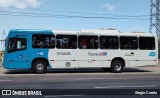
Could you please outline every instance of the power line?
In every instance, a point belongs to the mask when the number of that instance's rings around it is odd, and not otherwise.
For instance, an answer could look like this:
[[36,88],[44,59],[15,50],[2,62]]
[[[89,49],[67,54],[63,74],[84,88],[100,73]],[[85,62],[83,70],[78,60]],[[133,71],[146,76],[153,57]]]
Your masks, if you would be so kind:
[[36,17],[34,18],[40,17],[38,18],[42,17],[46,17],[59,18],[79,18],[92,19],[115,19],[128,20],[147,20],[147,21],[150,19],[140,18],[122,18],[108,17],[96,17],[82,16],[61,16],[63,15],[59,16],[61,15],[56,16],[58,15],[44,16],[40,16],[26,15],[22,15],[8,14],[0,14],[0,15],[4,15],[15,16],[23,16]]
[[34,24],[32,25],[39,24],[97,24],[101,23],[100,24],[105,22],[100,21],[98,22],[83,22],[69,23],[0,23],[0,25],[31,25]]
[[0,11],[1,12],[4,14],[0,14],[1,15],[5,15],[18,16],[22,16],[37,17],[47,17],[62,18],[83,18],[92,19],[90,18],[97,19],[121,19],[136,20],[150,20],[146,18],[139,18],[138,16],[136,17],[131,16],[129,17],[130,16],[126,17],[118,17],[104,16],[86,16],[72,15],[66,15],[58,14],[60,15],[56,14],[55,15],[53,14],[46,14],[32,13],[19,12],[7,11]]
[[[70,15],[70,13],[79,14],[85,14],[98,15],[108,15],[118,17],[148,17],[151,15],[117,15],[109,14],[105,14],[91,13],[77,12],[73,11],[75,12],[69,11],[61,11],[51,10],[41,9],[37,9],[25,8],[25,10],[34,10],[39,11],[43,11],[47,12],[45,11],[52,12],[56,12],[63,13],[61,12],[65,13],[69,13]],[[5,8],[11,8],[24,10],[24,8],[20,8],[10,7],[4,7],[0,6],[0,7]]]

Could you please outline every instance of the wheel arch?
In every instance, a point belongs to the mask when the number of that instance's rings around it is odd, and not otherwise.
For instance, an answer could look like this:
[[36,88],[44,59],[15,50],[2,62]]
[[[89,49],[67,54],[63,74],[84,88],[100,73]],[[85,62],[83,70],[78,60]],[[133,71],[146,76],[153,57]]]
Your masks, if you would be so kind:
[[44,61],[47,65],[48,68],[49,64],[49,63],[47,59],[42,57],[38,57],[38,58],[33,59],[31,65],[31,69],[33,69],[33,65],[35,61],[36,63],[36,61],[40,60]]
[[112,59],[111,64],[112,66],[113,61],[118,60],[122,61],[124,65],[123,64],[124,68],[126,66],[125,61],[122,57],[116,57]]

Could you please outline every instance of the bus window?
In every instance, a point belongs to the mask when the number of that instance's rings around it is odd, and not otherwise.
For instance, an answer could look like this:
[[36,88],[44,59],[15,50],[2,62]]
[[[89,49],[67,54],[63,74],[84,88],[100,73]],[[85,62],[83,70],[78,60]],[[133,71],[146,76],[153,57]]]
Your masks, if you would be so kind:
[[155,48],[155,38],[151,37],[139,37],[139,49],[144,50],[154,50]]
[[100,39],[100,49],[118,49],[119,47],[118,41],[118,37],[116,36],[100,36],[99,41]]
[[21,50],[26,50],[27,46],[27,43],[26,38],[10,38],[9,41],[8,48],[8,52],[20,51]]
[[138,49],[138,41],[137,37],[120,37],[120,49]]
[[77,49],[77,35],[56,35],[56,41],[57,39],[56,44],[56,48],[61,49]]
[[81,35],[78,37],[79,47],[81,49],[98,49],[98,36],[91,36]]
[[35,48],[55,48],[55,35],[43,34],[33,34],[32,39],[32,47]]

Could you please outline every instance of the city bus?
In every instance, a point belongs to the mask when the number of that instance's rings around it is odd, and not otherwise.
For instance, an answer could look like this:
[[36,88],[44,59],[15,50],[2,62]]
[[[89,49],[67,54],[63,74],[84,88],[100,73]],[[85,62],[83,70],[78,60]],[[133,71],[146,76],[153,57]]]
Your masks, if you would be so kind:
[[144,33],[123,33],[116,30],[91,30],[69,31],[47,30],[28,30],[14,29],[10,30],[6,40],[6,44],[4,56],[3,65],[5,69],[26,69],[32,70],[36,73],[45,73],[49,69],[67,69],[90,68],[101,68],[105,70],[109,68],[115,73],[119,73],[123,71],[124,67],[146,66],[147,65],[156,65],[158,62],[158,47],[157,36],[155,35]]

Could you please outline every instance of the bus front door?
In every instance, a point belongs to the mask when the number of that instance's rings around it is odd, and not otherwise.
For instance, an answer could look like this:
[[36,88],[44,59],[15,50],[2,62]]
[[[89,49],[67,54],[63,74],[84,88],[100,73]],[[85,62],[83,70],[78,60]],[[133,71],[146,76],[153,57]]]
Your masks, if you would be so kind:
[[13,68],[18,69],[24,69],[29,68],[29,55],[28,55],[29,53],[27,51],[27,39],[25,38],[10,38],[9,41],[8,45],[8,49],[7,62],[8,68],[15,69]]

